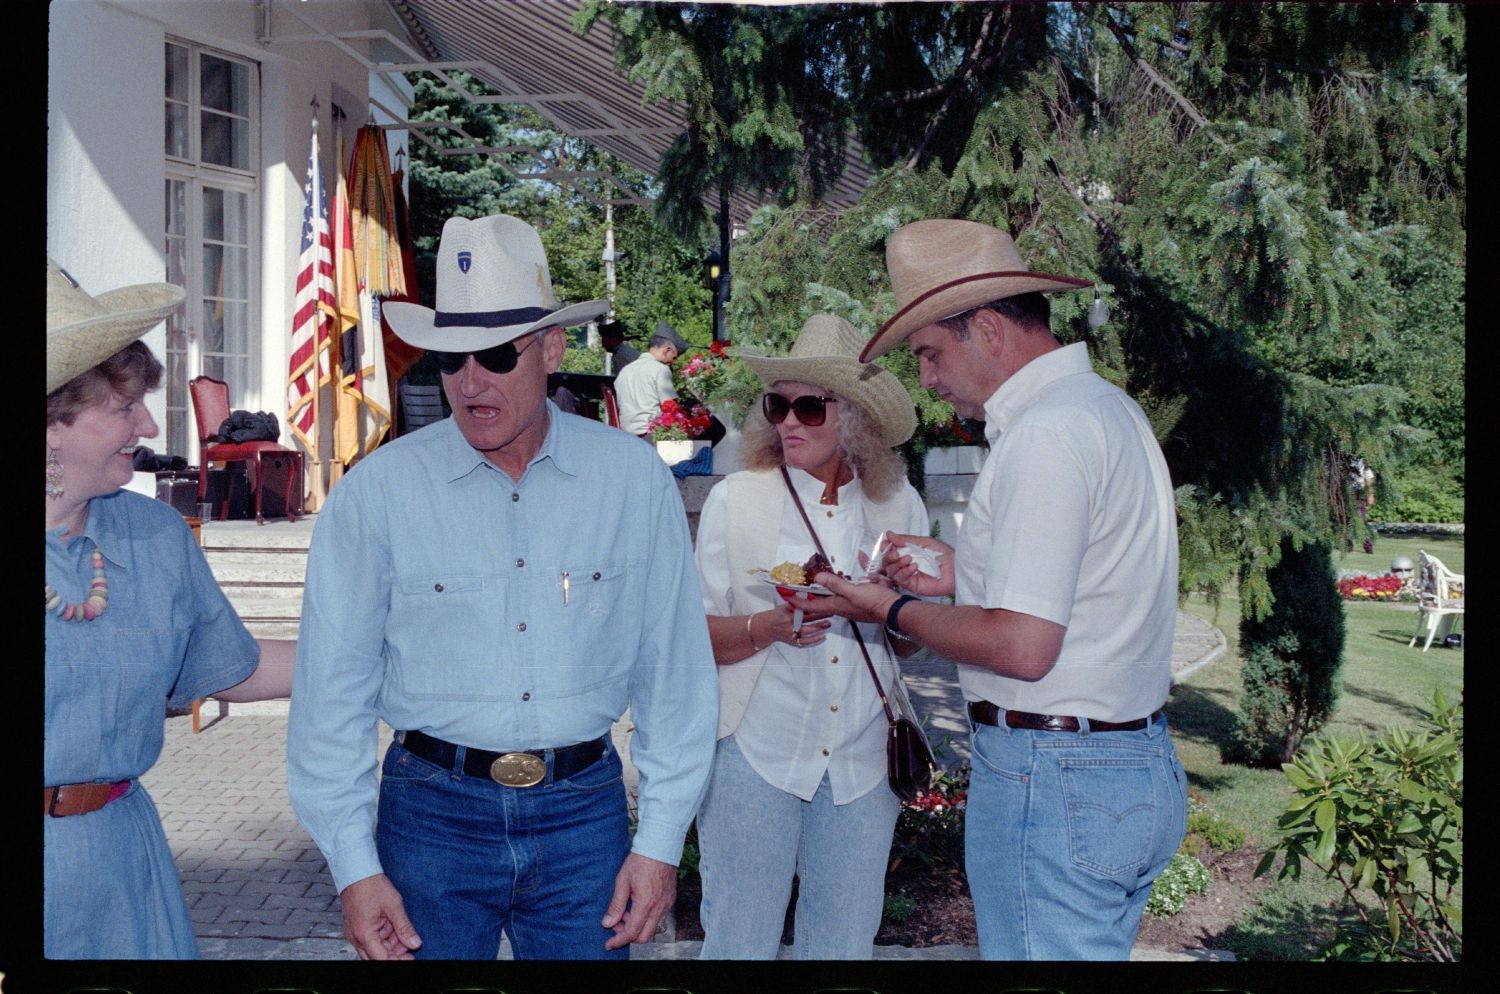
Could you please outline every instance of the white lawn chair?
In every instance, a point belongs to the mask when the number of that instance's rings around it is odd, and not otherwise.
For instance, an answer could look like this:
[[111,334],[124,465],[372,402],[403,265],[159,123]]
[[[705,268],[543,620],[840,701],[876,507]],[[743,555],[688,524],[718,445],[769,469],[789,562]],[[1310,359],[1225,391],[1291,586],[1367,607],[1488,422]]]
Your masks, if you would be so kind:
[[1423,652],[1429,649],[1445,616],[1462,616],[1464,612],[1464,576],[1451,571],[1437,558],[1420,550],[1418,562],[1418,602],[1419,614],[1417,628],[1408,646],[1414,646],[1425,624],[1426,639]]

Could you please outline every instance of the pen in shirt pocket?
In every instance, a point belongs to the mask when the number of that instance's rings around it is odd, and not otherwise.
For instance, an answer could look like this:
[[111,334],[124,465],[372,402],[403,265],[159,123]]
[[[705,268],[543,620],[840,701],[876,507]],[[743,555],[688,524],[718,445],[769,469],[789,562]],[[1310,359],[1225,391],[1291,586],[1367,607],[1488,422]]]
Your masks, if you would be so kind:
[[569,596],[570,578],[569,571],[565,570],[562,573],[562,584],[563,604],[566,606],[569,602]]

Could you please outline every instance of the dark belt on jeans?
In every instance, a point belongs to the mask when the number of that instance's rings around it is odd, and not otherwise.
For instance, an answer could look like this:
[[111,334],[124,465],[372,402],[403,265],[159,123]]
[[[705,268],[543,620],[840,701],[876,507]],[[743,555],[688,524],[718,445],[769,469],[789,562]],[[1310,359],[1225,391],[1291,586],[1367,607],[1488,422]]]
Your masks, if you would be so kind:
[[[990,701],[974,701],[968,703],[968,714],[975,723],[1003,727],[1035,730],[1058,731],[1078,731],[1081,727],[1079,718],[1063,715],[1047,715],[1002,709]],[[1164,710],[1158,709],[1147,717],[1125,722],[1111,722],[1088,719],[1088,726],[1091,732],[1127,731],[1143,730],[1162,716]]]
[[[502,785],[521,788],[535,786],[546,778],[546,750],[528,750],[502,753],[466,748],[463,770],[466,775],[493,780]],[[564,780],[594,764],[606,753],[606,738],[602,736],[595,740],[552,750],[554,782]],[[400,740],[404,748],[427,761],[451,769],[459,746],[414,730],[401,733]]]

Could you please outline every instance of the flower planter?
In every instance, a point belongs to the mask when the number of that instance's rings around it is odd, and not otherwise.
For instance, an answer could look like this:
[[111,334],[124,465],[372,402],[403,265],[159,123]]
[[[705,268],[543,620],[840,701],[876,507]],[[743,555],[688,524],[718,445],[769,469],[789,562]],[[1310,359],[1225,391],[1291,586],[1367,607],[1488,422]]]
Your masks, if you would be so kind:
[[659,456],[670,466],[692,458],[702,449],[711,446],[707,440],[688,439],[686,440],[662,440],[654,443]]
[[982,446],[954,446],[929,449],[924,455],[924,470],[926,475],[978,474],[983,464],[986,449]]

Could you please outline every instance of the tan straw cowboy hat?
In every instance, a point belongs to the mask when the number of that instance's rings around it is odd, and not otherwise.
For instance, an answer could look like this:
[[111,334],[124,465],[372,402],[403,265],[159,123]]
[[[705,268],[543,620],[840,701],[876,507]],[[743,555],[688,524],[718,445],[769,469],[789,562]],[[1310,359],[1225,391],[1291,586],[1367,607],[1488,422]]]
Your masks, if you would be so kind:
[[46,317],[47,327],[47,394],[51,394],[76,377],[109,358],[142,336],[180,306],[186,295],[182,287],[166,283],[132,285],[91,296],[49,256],[47,263]]
[[507,215],[493,215],[477,219],[454,217],[446,221],[441,234],[436,265],[436,309],[409,302],[390,301],[382,310],[398,337],[418,348],[451,352],[475,352],[501,345],[531,332],[554,326],[575,326],[608,312],[608,301],[597,300],[561,307],[556,299],[542,242],[536,230],[522,219]]
[[1048,292],[1092,287],[1092,281],[1067,276],[1028,270],[1009,234],[992,226],[966,220],[936,219],[919,221],[901,227],[888,237],[886,247],[887,267],[898,306],[896,314],[880,328],[865,346],[859,358],[867,362],[896,347],[916,330],[989,302],[1034,291]]
[[915,430],[916,419],[913,401],[898,379],[878,365],[860,361],[857,357],[866,343],[864,335],[848,321],[830,314],[815,314],[804,323],[788,355],[773,358],[747,346],[737,349],[737,354],[768,387],[778,381],[798,381],[824,389],[844,400],[858,405],[876,421],[882,443],[893,448],[909,439]]

